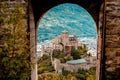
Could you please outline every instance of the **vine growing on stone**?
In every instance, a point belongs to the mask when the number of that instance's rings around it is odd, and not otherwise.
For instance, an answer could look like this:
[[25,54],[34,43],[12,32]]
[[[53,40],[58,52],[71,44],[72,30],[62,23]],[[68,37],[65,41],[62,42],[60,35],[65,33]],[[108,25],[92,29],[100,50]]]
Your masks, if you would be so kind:
[[[26,7],[20,4],[21,3],[16,3],[13,5],[8,5],[10,4],[6,1],[1,1],[0,4],[0,80],[29,80],[30,78],[31,67],[30,56],[29,40],[28,37],[29,35],[27,31],[27,17],[25,11]],[[10,7],[11,6],[13,7]]]

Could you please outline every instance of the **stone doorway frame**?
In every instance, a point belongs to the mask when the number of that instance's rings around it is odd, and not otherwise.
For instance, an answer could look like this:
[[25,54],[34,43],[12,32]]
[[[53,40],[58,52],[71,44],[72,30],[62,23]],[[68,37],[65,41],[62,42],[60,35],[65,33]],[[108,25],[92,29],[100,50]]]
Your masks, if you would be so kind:
[[[94,17],[97,27],[97,32],[98,36],[97,43],[97,67],[96,72],[97,72],[96,76],[96,80],[101,80],[103,79],[105,74],[104,75],[105,65],[105,53],[104,55],[105,51],[105,34],[106,18],[106,8],[105,10],[106,6],[106,0],[104,0],[101,4],[99,12],[97,16],[96,15],[97,19],[95,18]],[[54,6],[53,4],[52,7],[51,6],[48,8],[44,8],[46,9],[40,12],[43,12],[39,15],[41,16],[36,17],[38,13],[37,14],[35,10],[36,8],[33,3],[34,0],[30,0],[28,4],[28,8],[29,14],[28,19],[29,17],[28,22],[30,24],[28,24],[30,32],[30,49],[31,57],[31,61],[33,64],[31,74],[31,80],[38,80],[37,75],[37,62],[36,64],[37,60],[36,49],[37,41],[36,43],[37,39],[37,29],[38,23],[41,17],[43,16],[45,12],[47,12],[50,8],[55,7]],[[66,2],[57,3],[54,5],[57,6],[59,4],[68,2],[69,3],[70,3],[69,0],[66,0]],[[80,5],[76,2],[75,4],[76,4]],[[92,17],[93,15],[95,16],[93,12]],[[50,5],[52,4],[48,4]],[[38,17],[39,19],[37,19]]]

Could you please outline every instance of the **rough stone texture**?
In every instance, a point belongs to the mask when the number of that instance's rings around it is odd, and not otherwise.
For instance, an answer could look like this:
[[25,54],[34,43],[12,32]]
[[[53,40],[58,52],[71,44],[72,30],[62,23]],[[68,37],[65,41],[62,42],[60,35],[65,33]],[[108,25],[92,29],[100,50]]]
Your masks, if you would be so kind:
[[[4,17],[9,19],[10,14],[12,14],[12,12],[14,9],[16,5],[20,4],[21,5],[19,6],[24,8],[22,12],[22,14],[24,14],[26,16],[25,19],[26,22],[23,29],[25,29],[25,33],[26,31],[27,29],[27,32],[30,32],[30,37],[29,35],[30,41],[30,51],[31,61],[33,64],[31,74],[31,80],[37,80],[37,65],[36,50],[36,41],[35,36],[36,32],[35,31],[35,27],[33,13],[31,7],[31,6],[28,2],[28,0],[1,0],[0,3],[0,16],[4,16]],[[1,47],[3,46],[6,39],[5,40],[4,35],[6,35],[4,31],[4,27],[6,27],[6,25],[2,25],[0,22],[0,47]],[[5,10],[1,10],[1,8],[4,6],[5,8]],[[2,4],[7,4],[5,5],[7,6],[3,5],[2,7]],[[17,13],[18,15],[20,14],[18,13]],[[5,23],[8,24],[10,23]],[[27,14],[29,13],[29,15]],[[29,9],[29,12],[28,11]]]
[[[11,19],[10,18],[10,14],[12,14],[12,12],[14,9],[16,5],[20,4],[22,8],[23,7],[24,7],[23,11],[19,14],[26,15],[27,11],[27,3],[23,0],[22,1],[20,0],[14,1],[16,0],[11,1],[7,0],[1,0],[0,3],[0,17],[3,17],[7,20]],[[0,45],[2,46],[4,44],[5,38],[2,38],[5,36],[2,36],[7,34],[4,32],[4,28],[5,28],[9,27],[7,26],[11,24],[7,22],[5,23],[7,24],[2,24],[0,21]],[[26,25],[23,26],[27,28],[28,25],[27,24],[27,19],[25,19],[26,23]]]
[[[0,23],[0,47],[4,46],[5,42],[9,39],[4,36],[9,36],[11,32],[10,31],[6,33],[5,28],[7,28],[14,25],[13,24],[12,22],[9,22],[10,18],[10,16],[16,7],[17,6],[21,7],[21,12],[20,13],[16,12],[16,14],[20,15],[24,15],[23,16],[21,19],[21,21],[24,20],[24,22],[22,26],[21,24],[21,29],[22,27],[24,32],[25,30],[25,34],[28,28],[28,23],[27,25],[28,18],[27,20],[27,15],[26,15],[28,11],[27,12],[28,3],[27,5],[28,2],[24,0],[10,0],[12,1],[8,0],[0,0],[0,17],[3,17],[4,19],[5,20],[1,20]],[[16,28],[16,32],[17,30],[19,28]],[[6,22],[3,21],[7,20],[6,21]]]
[[106,52],[105,53],[106,59],[106,63],[105,65],[106,69],[106,73],[105,71],[106,75],[106,79],[109,80],[119,80],[120,78],[120,71],[119,73],[120,69],[120,0],[108,0],[106,4],[107,8],[106,6],[106,33],[105,37],[106,35],[105,42],[106,42],[105,45],[106,48],[105,49]]
[[[105,76],[107,80],[120,80],[120,0],[105,0],[107,1],[106,14],[106,24],[105,47],[105,53],[106,59],[105,70],[106,68],[105,74],[106,74]],[[40,10],[35,7],[37,2],[36,2],[37,0],[32,0],[32,2],[28,1],[30,2],[29,4],[29,17],[28,21],[29,21],[27,25],[30,30],[30,44],[31,50],[30,48],[31,54],[31,60],[34,64],[35,63],[33,67],[31,68],[33,69],[31,73],[31,80],[37,80],[37,73],[36,56],[36,32],[37,34],[36,29],[36,24],[33,22],[35,22],[34,15],[32,9],[32,5],[30,3],[35,2],[35,6],[34,7],[36,11],[37,9],[39,13]],[[98,63],[97,65],[101,64],[100,63],[101,54],[102,48],[101,49],[102,42],[101,44],[102,38],[102,28],[103,18],[102,9],[104,8],[101,8],[99,21],[100,22],[97,28],[98,32],[98,55],[97,60],[98,58]],[[9,6],[7,12],[6,10],[5,14],[0,14],[1,15],[5,15],[6,17],[11,13],[9,13],[13,8],[16,3],[16,1],[20,3],[21,5],[25,6],[25,13],[28,9],[28,6],[27,8],[28,2],[25,2],[28,0],[4,0],[7,1]],[[0,35],[0,45],[2,44],[1,39],[2,41],[5,39],[2,39],[2,35]],[[100,66],[98,66],[98,74],[100,73],[99,68],[100,70]],[[42,10],[44,7],[44,5],[42,9],[41,7],[41,12],[43,13],[40,14],[43,14],[44,10],[42,11]],[[35,12],[34,12],[37,16],[38,15],[37,11]],[[93,12],[95,11],[91,11],[93,9],[92,7],[90,11]],[[97,16],[93,13],[90,13],[95,16]],[[80,2],[77,0],[76,0],[76,2]],[[2,30],[0,30],[1,31],[0,34],[2,33]],[[45,9],[49,10],[47,8],[47,7]],[[58,4],[57,1],[56,4]],[[49,5],[47,4],[46,4],[47,6]],[[27,15],[28,15],[28,14],[24,13]],[[99,80],[99,78],[96,79]],[[38,5],[40,4],[39,2]],[[88,10],[89,12],[89,7]],[[69,0],[65,0],[67,1]],[[40,7],[42,6],[38,6]],[[104,80],[104,78],[102,79]],[[40,1],[42,0],[39,0]],[[97,21],[96,22],[97,24]]]

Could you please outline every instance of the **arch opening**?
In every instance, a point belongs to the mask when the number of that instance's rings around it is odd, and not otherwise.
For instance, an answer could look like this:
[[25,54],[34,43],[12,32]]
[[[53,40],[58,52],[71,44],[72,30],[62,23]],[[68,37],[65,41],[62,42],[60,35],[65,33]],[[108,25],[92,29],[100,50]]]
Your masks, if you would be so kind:
[[[98,67],[96,68],[98,68],[96,72],[97,72],[97,78],[95,79],[99,80],[99,77],[103,75],[100,70],[101,66],[100,64],[102,64],[101,61],[101,52],[103,51],[101,47],[101,46],[105,44],[101,42],[103,41],[102,40],[104,39],[102,36],[103,23],[102,20],[104,21],[103,18],[103,13],[104,15],[103,8],[101,8],[101,4],[103,3],[103,0],[95,1],[97,0],[79,0],[81,1],[75,0],[59,0],[61,1],[51,0],[52,1],[45,0],[43,1],[39,0],[33,1],[35,0],[31,0],[29,4],[29,18],[30,34],[30,40],[31,50],[30,48],[31,54],[31,59],[32,63],[36,64],[36,52],[37,48],[36,50],[37,40],[37,29],[38,25],[37,21],[38,23],[41,16],[42,17],[45,12],[57,5],[64,3],[73,3],[79,5],[81,5],[83,7],[91,14],[95,21],[97,26],[97,32],[98,36],[97,45],[97,55],[98,65],[97,63]],[[37,80],[37,69],[36,65],[33,65],[31,73],[31,80]],[[102,77],[101,78],[102,80]]]
[[[97,26],[92,17],[85,9],[80,6],[76,4],[66,3],[54,7],[46,12],[42,17],[39,22],[38,28],[37,31],[37,47],[38,57],[40,57],[38,63],[38,72],[39,74],[47,72],[50,73],[54,74],[55,72],[59,74],[64,74],[64,71],[70,72],[75,74],[79,74],[79,71],[83,70],[83,72],[87,70],[91,70],[92,68],[93,72],[95,72],[94,68],[96,67],[96,58],[98,58],[94,56],[97,56],[97,29],[96,31]],[[42,71],[43,67],[44,69],[45,67],[50,68],[45,70]],[[47,62],[48,64],[46,67],[44,62]],[[72,76],[77,79],[79,79],[75,76]],[[91,75],[95,78],[95,75]],[[41,53],[40,55],[38,54]],[[67,69],[70,68],[69,70]],[[91,45],[90,43],[91,41]]]

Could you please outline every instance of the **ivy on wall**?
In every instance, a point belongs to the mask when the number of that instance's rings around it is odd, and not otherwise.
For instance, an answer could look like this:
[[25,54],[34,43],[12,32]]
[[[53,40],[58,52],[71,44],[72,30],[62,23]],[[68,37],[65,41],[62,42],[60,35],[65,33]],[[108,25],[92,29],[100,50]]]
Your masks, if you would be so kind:
[[26,6],[19,4],[21,3],[16,3],[13,5],[8,5],[10,4],[6,1],[2,0],[0,3],[0,80],[29,80],[30,78],[31,66],[30,57],[30,53],[29,42],[28,38],[27,38],[29,34],[27,32],[27,21],[26,10]]

